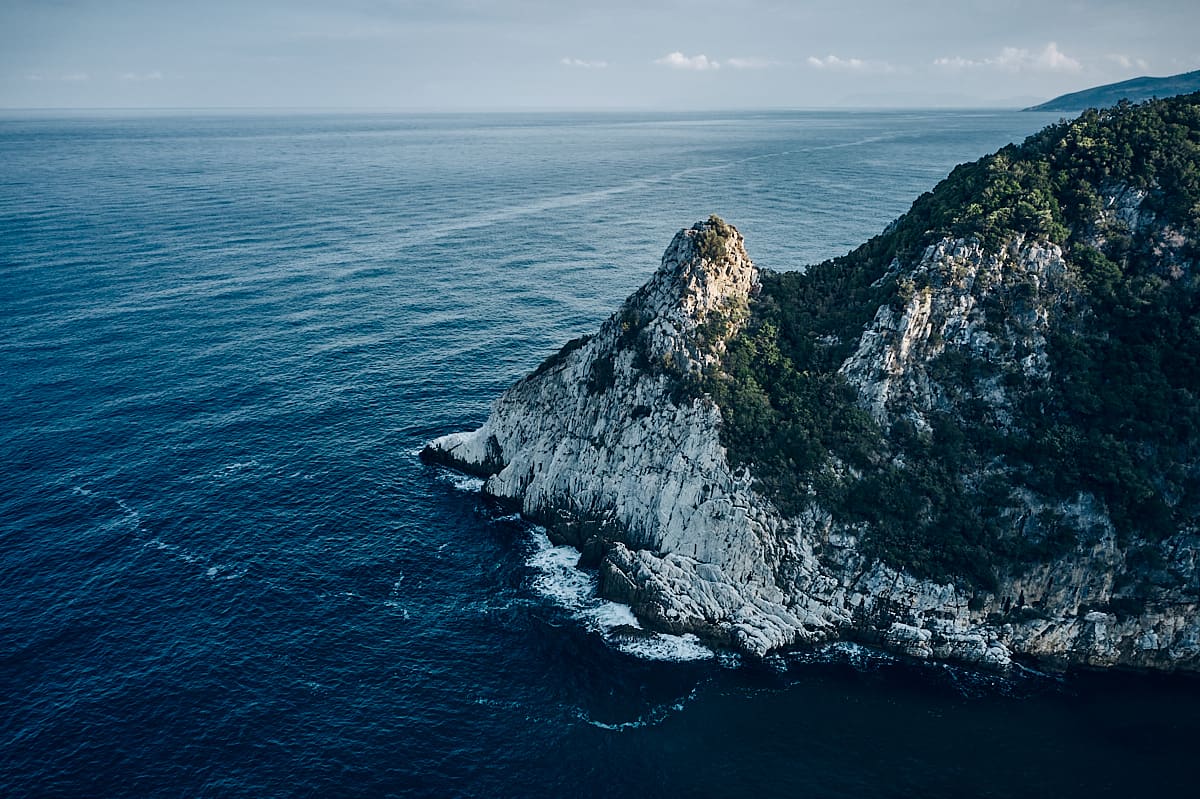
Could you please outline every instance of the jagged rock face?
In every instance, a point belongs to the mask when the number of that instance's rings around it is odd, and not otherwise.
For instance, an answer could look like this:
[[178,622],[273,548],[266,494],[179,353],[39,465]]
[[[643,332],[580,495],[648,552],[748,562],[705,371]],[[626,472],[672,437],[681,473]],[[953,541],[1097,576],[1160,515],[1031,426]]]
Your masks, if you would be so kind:
[[[1016,655],[1028,655],[1058,667],[1076,664],[1195,670],[1200,666],[1200,621],[1197,616],[1200,579],[1195,557],[1200,538],[1186,530],[1157,545],[1145,544],[1170,565],[1172,574],[1141,593],[1146,606],[1137,616],[1101,611],[1130,597],[1129,585],[1140,578],[1101,504],[1086,493],[1064,504],[1024,491],[1009,514],[1015,525],[1049,509],[1070,517],[1072,529],[1091,531],[1068,553],[1052,561],[1002,573],[995,592],[964,591],[954,586],[938,586],[860,559],[853,529],[834,532],[823,551],[823,564],[844,575],[866,566],[863,576],[852,582],[851,606],[859,603],[886,645],[914,656],[951,658],[1002,665]],[[991,253],[973,241],[945,239],[929,247],[908,276],[922,287],[911,291],[902,309],[882,306],[839,371],[858,392],[860,402],[883,427],[903,417],[926,431],[931,412],[953,412],[956,399],[930,373],[929,365],[948,348],[958,348],[994,366],[996,375],[1020,373],[1029,387],[1045,383],[1049,377],[1046,336],[1061,310],[1078,300],[1078,290],[1059,247],[1016,237]],[[989,412],[990,421],[1000,428],[1012,424],[1015,397],[998,376],[968,388]],[[1138,224],[1137,203],[1146,196],[1120,190],[1111,206],[1127,225]]]
[[520,501],[524,515],[545,523],[554,535],[583,549],[603,548],[603,591],[631,603],[650,624],[673,632],[697,631],[712,639],[760,652],[792,642],[803,624],[783,606],[785,597],[774,581],[782,525],[752,490],[748,473],[732,473],[717,435],[721,412],[705,398],[678,396],[679,379],[713,361],[720,353],[702,341],[701,329],[714,313],[735,318],[757,285],[757,271],[746,254],[740,234],[731,229],[718,259],[703,258],[698,251],[705,224],[677,233],[652,280],[629,299],[592,338],[548,368],[519,382],[494,403],[489,420],[477,431],[441,437],[429,445],[434,457],[464,466],[496,468],[483,487],[488,495]]
[[[750,470],[730,468],[720,440],[721,412],[709,398],[680,387],[719,360],[724,340],[735,334],[759,279],[736,230],[710,220],[676,234],[651,282],[629,298],[592,339],[560,353],[497,399],[485,424],[476,431],[447,435],[429,444],[424,456],[487,475],[484,492],[521,503],[522,512],[599,564],[602,594],[629,603],[648,626],[670,632],[688,632],[757,655],[791,644],[852,636],[918,657],[948,658],[1001,667],[1023,654],[1053,663],[1195,670],[1200,667],[1199,537],[1183,532],[1159,545],[1168,569],[1138,616],[1109,613],[1132,569],[1103,510],[1088,495],[1056,508],[1092,531],[1071,554],[1002,576],[994,592],[918,579],[862,554],[859,529],[835,522],[817,499],[800,515],[788,518],[755,490]],[[1036,299],[1071,297],[1075,289],[1059,248],[1017,237],[990,253],[973,241],[945,240],[929,248],[908,276],[914,287],[901,308],[880,307],[840,372],[857,389],[861,403],[882,424],[902,417],[927,428],[926,415],[952,402],[926,367],[945,347],[963,347],[1036,381],[1047,375],[1046,334],[1056,303]],[[1012,401],[1002,384],[976,386],[1003,426]],[[1002,336],[987,321],[987,306],[1007,302]],[[1045,499],[1031,495],[1013,518],[1045,507]],[[716,229],[725,235],[719,248],[710,246]]]
[[[903,284],[910,298],[899,313],[889,305],[882,306],[861,337],[858,347],[839,371],[858,392],[863,405],[881,425],[905,417],[922,430],[929,430],[927,413],[950,406],[941,386],[928,374],[928,366],[949,347],[964,350],[996,367],[997,376],[983,387],[984,398],[1002,426],[1011,420],[1012,398],[1007,396],[998,374],[1019,372],[1034,380],[1046,377],[1048,366],[1045,335],[1056,307],[1046,300],[1074,293],[1060,247],[1026,242],[1018,236],[997,252],[986,252],[978,242],[947,238],[929,247]],[[985,306],[997,296],[1010,301],[1003,315],[1003,336],[992,333]]]

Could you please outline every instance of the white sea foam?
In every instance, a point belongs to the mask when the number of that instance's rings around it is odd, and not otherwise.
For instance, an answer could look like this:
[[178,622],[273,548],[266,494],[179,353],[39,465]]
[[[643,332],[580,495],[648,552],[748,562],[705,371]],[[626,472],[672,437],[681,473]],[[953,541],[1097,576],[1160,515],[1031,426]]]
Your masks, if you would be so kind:
[[219,479],[231,476],[239,472],[259,466],[258,460],[248,460],[250,461],[236,462],[224,465],[210,476]]
[[115,502],[124,514],[124,519],[136,527],[140,527],[140,513],[135,509],[130,506],[122,499],[117,499]]
[[897,661],[896,657],[884,651],[850,641],[836,641],[810,649],[800,649],[789,652],[786,657],[788,662],[797,664],[818,663],[846,663],[860,671],[868,671]]
[[702,644],[694,634],[686,634],[678,636],[659,633],[647,638],[622,641],[618,645],[618,649],[629,654],[649,660],[680,662],[714,659],[715,654],[712,650]]
[[713,659],[716,653],[703,645],[695,635],[671,635],[659,633],[637,633],[643,629],[630,606],[598,598],[596,576],[577,568],[580,552],[569,546],[552,544],[543,528],[534,528],[532,538],[532,553],[526,562],[536,571],[531,583],[534,590],[569,611],[589,629],[598,633],[617,650],[642,659],[681,662]]
[[154,538],[143,542],[142,546],[155,551],[161,552],[174,559],[190,566],[199,566],[202,570],[202,575],[208,579],[235,580],[245,576],[249,571],[248,567],[237,564],[225,564],[219,563],[213,564],[211,558],[183,547],[165,542],[158,538]]
[[527,563],[538,572],[531,584],[538,593],[575,612],[582,612],[588,609],[589,600],[594,600],[596,587],[592,578],[576,566],[580,553],[572,547],[552,545],[544,530],[536,529],[533,536],[534,552]]
[[629,605],[610,601],[602,603],[598,606],[588,611],[588,616],[592,618],[603,628],[610,629],[622,625],[636,628],[640,628],[640,624]]
[[576,717],[590,725],[602,729],[614,731],[623,731],[654,726],[662,722],[672,714],[683,710],[689,701],[693,700],[697,695],[697,688],[693,689],[688,695],[676,702],[653,707],[650,711],[636,719],[630,721],[616,722],[603,722],[592,718],[585,712],[579,709],[575,713]]
[[466,475],[449,471],[440,473],[439,477],[442,481],[448,483],[458,490],[471,493],[476,493],[482,490],[485,481],[481,478],[470,475]]
[[386,608],[396,612],[403,620],[408,620],[411,615],[407,608],[398,600],[387,600],[383,603]]

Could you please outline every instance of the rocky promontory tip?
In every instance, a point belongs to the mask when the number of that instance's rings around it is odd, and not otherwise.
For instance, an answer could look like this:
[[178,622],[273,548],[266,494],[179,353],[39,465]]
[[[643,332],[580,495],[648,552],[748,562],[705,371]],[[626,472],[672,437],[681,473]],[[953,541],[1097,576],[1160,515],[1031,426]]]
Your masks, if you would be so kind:
[[[663,390],[678,392],[680,382],[695,381],[720,355],[723,339],[731,333],[757,283],[757,271],[746,254],[740,233],[716,216],[678,232],[665,252],[656,274],[609,318],[596,335],[570,341],[495,403],[490,423],[475,431],[444,436],[428,444],[420,454],[424,460],[451,466],[495,480],[484,489],[493,495],[514,498],[525,490],[513,491],[515,469],[505,453],[526,440],[489,427],[497,413],[505,414],[536,390],[542,398],[549,391],[565,392],[554,404],[574,414],[600,403],[626,412],[638,429],[647,429],[650,406]],[[588,429],[586,440],[595,440],[604,431]],[[635,402],[631,409],[618,407],[626,399]],[[586,414],[597,425],[603,417]],[[566,450],[557,446],[554,451],[566,458]],[[578,423],[568,427],[580,433]]]
[[715,216],[676,234],[654,275],[591,336],[572,341],[498,398],[482,427],[431,441],[422,457],[484,476],[484,493],[512,501],[598,570],[602,595],[628,604],[650,630],[686,633],[757,656],[782,647],[850,637],[915,657],[952,659],[1001,669],[1024,657],[1054,668],[1083,666],[1196,671],[1200,666],[1200,413],[1193,402],[1200,345],[1188,331],[1197,324],[1200,182],[1200,99],[1193,97],[1086,115],[956,171],[879,236],[846,256],[796,272],[761,271],[749,260],[739,231]]

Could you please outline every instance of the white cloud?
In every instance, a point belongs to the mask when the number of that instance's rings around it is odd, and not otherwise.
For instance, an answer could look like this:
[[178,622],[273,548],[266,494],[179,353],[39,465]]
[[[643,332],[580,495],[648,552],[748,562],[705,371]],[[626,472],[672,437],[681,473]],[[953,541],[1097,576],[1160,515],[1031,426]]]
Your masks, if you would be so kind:
[[677,69],[694,70],[699,71],[720,69],[720,62],[710,59],[705,55],[687,56],[677,51],[655,60],[655,63]]
[[1037,68],[1052,71],[1078,71],[1082,68],[1080,62],[1060,51],[1055,42],[1049,42],[1042,52],[1034,56],[1032,63]]
[[156,70],[144,73],[128,72],[120,75],[121,80],[138,82],[143,81],[153,81],[162,80],[164,75],[159,71]]
[[957,69],[962,69],[982,66],[987,62],[967,59],[960,56],[942,57],[937,58],[932,62],[936,66]]
[[1121,67],[1127,69],[1134,67],[1145,70],[1150,68],[1148,62],[1142,58],[1133,57],[1123,54],[1110,54],[1106,57],[1117,64]]
[[33,81],[45,81],[81,82],[90,80],[90,76],[87,72],[77,71],[71,71],[69,72],[50,73],[40,72],[30,72],[25,75],[26,80]]
[[593,69],[598,69],[608,67],[608,62],[601,60],[587,60],[569,57],[565,57],[560,60],[561,65],[571,67]]
[[737,56],[726,59],[725,63],[736,69],[764,69],[780,65],[779,62],[769,60],[755,57],[739,58]]
[[1056,42],[1050,42],[1041,51],[1031,51],[1025,48],[1005,47],[997,56],[980,59],[970,59],[959,56],[938,58],[933,61],[934,66],[953,69],[994,68],[1012,72],[1027,71],[1045,71],[1078,72],[1082,67],[1080,62],[1059,50]]
[[894,67],[885,62],[866,60],[854,57],[846,58],[831,54],[823,57],[810,56],[806,59],[806,63],[814,68],[826,70],[872,72],[894,72]]

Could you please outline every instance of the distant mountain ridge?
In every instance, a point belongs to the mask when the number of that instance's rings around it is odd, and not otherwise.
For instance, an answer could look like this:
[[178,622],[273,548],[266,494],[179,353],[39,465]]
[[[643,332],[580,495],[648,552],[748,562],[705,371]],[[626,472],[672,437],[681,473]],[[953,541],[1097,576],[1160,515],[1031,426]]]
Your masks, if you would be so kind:
[[1115,105],[1124,99],[1134,103],[1154,98],[1163,98],[1200,91],[1200,70],[1162,78],[1144,76],[1116,83],[1099,86],[1059,96],[1044,103],[1023,109],[1027,111],[1079,111],[1088,108],[1101,108]]

